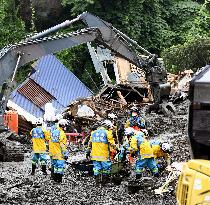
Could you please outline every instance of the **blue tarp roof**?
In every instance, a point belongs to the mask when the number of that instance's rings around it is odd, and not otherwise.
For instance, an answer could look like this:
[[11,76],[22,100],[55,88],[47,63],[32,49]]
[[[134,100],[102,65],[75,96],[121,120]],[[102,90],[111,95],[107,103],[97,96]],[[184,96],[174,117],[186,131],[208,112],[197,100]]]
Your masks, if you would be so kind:
[[[38,84],[55,98],[52,101],[54,107],[60,112],[70,104],[70,103],[78,98],[83,98],[91,96],[92,92],[71,72],[53,55],[48,55],[39,59],[37,64],[35,68],[36,71],[29,78],[32,79]],[[22,83],[17,89],[13,91],[10,97],[10,100],[18,105],[31,114],[36,117],[42,117],[44,113],[44,107],[40,108],[34,104],[24,96],[17,91],[18,89],[28,81],[28,79]]]

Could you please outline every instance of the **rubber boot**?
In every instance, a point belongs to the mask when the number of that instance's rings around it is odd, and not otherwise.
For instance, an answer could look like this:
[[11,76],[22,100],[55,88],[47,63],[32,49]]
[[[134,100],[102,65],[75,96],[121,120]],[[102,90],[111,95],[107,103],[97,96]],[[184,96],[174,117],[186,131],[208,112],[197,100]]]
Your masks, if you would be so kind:
[[109,176],[107,175],[102,175],[102,185],[104,185],[109,182]]
[[57,181],[58,183],[62,183],[62,180],[63,174],[57,174]]
[[136,178],[137,180],[141,178],[142,176],[141,172],[140,174],[136,174]]
[[35,174],[36,164],[32,164],[32,168],[31,175],[34,175]]
[[46,165],[42,165],[41,169],[42,168],[43,175],[47,175],[46,169]]
[[53,175],[53,180],[56,182],[58,182],[58,175],[59,174],[55,173]]
[[54,167],[51,167],[51,175],[50,179],[53,180],[54,180],[55,175],[54,172]]
[[95,178],[95,182],[96,186],[98,186],[100,182],[100,175],[95,175],[94,178]]
[[159,177],[159,173],[157,172],[158,173],[153,173],[153,174],[155,177]]

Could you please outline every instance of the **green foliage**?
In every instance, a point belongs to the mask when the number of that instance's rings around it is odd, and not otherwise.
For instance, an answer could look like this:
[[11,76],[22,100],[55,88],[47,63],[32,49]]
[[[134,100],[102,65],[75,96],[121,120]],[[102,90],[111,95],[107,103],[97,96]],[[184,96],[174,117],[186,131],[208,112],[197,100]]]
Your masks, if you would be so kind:
[[107,0],[63,0],[64,5],[70,4],[73,15],[77,15],[85,11],[88,11],[97,15],[101,18],[113,24],[117,28],[139,43],[143,47],[149,50],[150,52],[160,54],[165,48],[185,42],[190,36],[190,30],[197,27],[195,20],[201,10],[202,6],[195,1],[189,0],[119,0],[115,1]]
[[210,63],[210,38],[208,37],[209,29],[210,21],[209,23],[210,16],[206,6],[209,4],[207,1],[202,5],[201,5],[199,10],[197,13],[191,26],[183,36],[185,40],[186,41],[182,44],[175,45],[171,47],[164,50],[162,54],[166,66],[168,70],[172,71],[170,72],[175,72],[186,69],[192,69],[196,70],[198,68]]
[[18,16],[17,13],[17,8],[15,2],[15,0],[1,0],[0,9],[0,47],[7,46],[5,45],[11,44],[15,42],[18,42],[25,34],[24,24]]
[[163,53],[163,57],[165,64],[169,71],[174,73],[187,69],[193,69],[194,71],[198,68],[205,66],[205,65],[210,63],[210,38],[199,38],[201,39],[192,40],[187,42],[182,45],[177,45],[165,50]]
[[100,80],[100,75],[96,73],[92,62],[90,58],[90,55],[88,51],[87,46],[83,45],[82,45],[66,50],[62,51],[56,54],[56,55],[66,67],[70,69],[82,82],[92,90],[96,92],[98,91],[98,87],[100,86],[101,78]]
[[[210,23],[209,18],[210,5],[209,0],[121,0],[61,0],[66,12],[69,8],[69,14],[72,18],[85,11],[92,13],[98,16],[126,34],[152,53],[161,54],[164,59],[166,67],[171,71],[176,72],[183,69],[196,68],[204,65],[209,62],[209,38],[208,36]],[[97,86],[101,83],[100,75],[96,74],[92,64],[88,50],[85,44],[77,47],[63,51],[58,53],[57,56],[62,62],[67,67],[81,80],[92,89],[97,90]],[[26,34],[24,24],[18,16],[18,6],[15,0],[1,0],[0,9],[0,47],[20,41]],[[18,70],[17,79],[22,81],[30,70],[27,66]],[[32,7],[32,20],[37,19]],[[32,21],[33,31],[37,30]],[[73,30],[71,26],[67,31]]]
[[21,83],[25,80],[26,80],[26,79],[29,75],[31,73],[32,69],[30,64],[23,66],[18,69],[16,74],[15,77],[16,82]]

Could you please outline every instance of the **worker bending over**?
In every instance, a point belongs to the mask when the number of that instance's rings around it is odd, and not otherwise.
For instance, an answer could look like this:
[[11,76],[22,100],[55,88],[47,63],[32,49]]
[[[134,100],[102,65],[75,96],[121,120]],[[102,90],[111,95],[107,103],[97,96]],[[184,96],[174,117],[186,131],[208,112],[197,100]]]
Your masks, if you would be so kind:
[[47,138],[49,142],[49,154],[51,158],[51,176],[54,181],[60,183],[62,182],[62,178],[64,174],[64,171],[65,161],[68,157],[68,152],[66,147],[67,139],[65,134],[63,130],[63,128],[65,125],[65,124],[62,119],[61,121],[60,119],[59,123],[56,118],[54,121],[54,126],[51,126],[51,128],[48,133]]
[[158,168],[155,159],[154,160],[153,150],[149,142],[144,135],[146,135],[142,132],[139,132],[131,138],[130,147],[131,152],[135,152],[135,153],[137,157],[135,170],[136,174],[136,179],[137,179],[141,178],[142,174],[144,168],[148,167],[154,176],[158,176]]
[[119,160],[123,162],[129,161],[127,162],[132,163],[132,158],[130,153],[129,152],[130,145],[130,141],[132,137],[135,133],[135,130],[131,127],[127,127],[129,128],[125,128],[124,133],[123,143],[120,147],[120,150],[117,156],[116,155],[116,160]]
[[33,175],[35,174],[36,166],[40,160],[40,162],[42,171],[44,175],[47,175],[46,168],[46,163],[47,159],[46,154],[46,133],[42,127],[42,118],[39,118],[36,122],[36,127],[31,130],[30,134],[32,137],[33,150],[32,163],[32,170],[31,175]]
[[93,131],[91,134],[90,138],[89,147],[91,147],[91,159],[93,162],[93,168],[96,184],[97,185],[100,181],[100,176],[102,173],[102,182],[106,182],[111,172],[110,150],[110,147],[115,147],[115,143],[113,137],[112,132],[108,131],[110,124],[106,120],[102,122],[101,126],[96,129],[98,130]]
[[166,160],[167,164],[167,166],[169,166],[171,162],[170,155],[173,151],[173,146],[170,144],[166,142],[162,142],[161,140],[153,139],[155,140],[150,140],[150,145],[152,146],[154,158],[155,158],[158,166],[160,169],[160,166],[157,161],[157,159],[162,157]]

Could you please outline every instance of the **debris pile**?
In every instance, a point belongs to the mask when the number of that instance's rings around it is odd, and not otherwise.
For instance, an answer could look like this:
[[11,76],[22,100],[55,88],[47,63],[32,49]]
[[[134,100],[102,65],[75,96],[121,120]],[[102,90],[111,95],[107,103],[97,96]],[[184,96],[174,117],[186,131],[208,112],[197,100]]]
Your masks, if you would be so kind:
[[[24,162],[13,162],[1,163],[0,170],[0,203],[9,204],[52,204],[50,203],[60,204],[145,204],[150,205],[155,204],[159,205],[168,204],[176,204],[175,187],[179,172],[176,170],[163,170],[158,178],[149,176],[145,176],[143,183],[132,194],[127,186],[128,178],[124,177],[122,183],[118,185],[111,182],[104,186],[95,186],[95,184],[93,176],[88,176],[78,175],[70,162],[79,161],[84,158],[84,153],[80,152],[75,156],[75,152],[71,153],[72,157],[66,167],[63,183],[59,185],[51,183],[50,176],[42,176],[41,171],[37,172],[35,176],[30,176],[30,157],[24,156],[25,146],[16,141],[9,140],[9,138],[17,138],[5,133],[0,135],[1,150],[6,150],[7,161],[21,161],[24,157]],[[139,108],[141,114],[146,121],[146,127],[149,132],[149,139],[158,138],[169,141],[174,145],[174,151],[171,156],[172,163],[184,162],[190,159],[190,149],[187,137],[187,115],[189,103],[186,98],[182,98],[181,102],[177,100],[175,106],[176,108],[176,113],[169,116],[153,113],[147,113],[150,99],[144,102],[135,100],[135,95],[132,101],[125,101],[133,97],[126,98],[122,90],[113,94],[109,85],[108,90],[104,89],[99,95],[78,100],[70,104],[63,114],[64,118],[68,119],[70,126],[68,132],[72,132],[85,133],[85,137],[89,136],[92,126],[97,122],[115,115],[117,116],[117,122],[118,126],[124,124],[128,116],[129,110],[134,105]],[[184,85],[188,82],[190,73],[187,73],[182,76],[169,75],[169,82],[173,85],[175,98],[177,99],[177,91],[186,92],[186,89],[182,89],[180,85]],[[126,90],[127,93],[131,92]]]
[[[166,170],[161,173],[160,177],[156,178],[152,178],[153,183],[140,188],[136,193],[130,194],[126,184],[126,177],[119,186],[110,183],[105,186],[96,187],[93,176],[84,176],[76,177],[74,170],[71,165],[67,165],[64,177],[64,181],[61,185],[53,184],[49,175],[46,177],[42,176],[41,170],[34,176],[29,176],[30,168],[30,158],[25,157],[25,161],[20,163],[13,162],[3,163],[0,169],[0,178],[2,179],[0,183],[1,196],[1,203],[10,204],[19,204],[23,203],[32,204],[45,204],[47,203],[68,204],[139,204],[150,205],[155,204],[159,205],[166,204],[176,204],[175,189],[177,178],[174,174]],[[159,137],[171,141],[174,145],[174,151],[172,155],[172,162],[183,162],[189,159],[190,155],[186,132],[187,112],[188,101],[183,101],[185,102],[176,105],[177,111],[176,115],[165,117],[152,113],[150,114],[146,113],[146,107],[142,107],[141,112],[147,122],[147,127],[150,132],[150,138]],[[127,109],[122,110],[116,106],[120,104],[115,104],[113,110],[109,108],[112,108],[112,102],[107,102],[101,101],[99,112],[106,111],[106,108],[119,114],[122,118],[126,116]],[[95,119],[89,119],[89,124],[85,125],[90,128]],[[93,111],[97,109],[98,104],[95,104],[95,109],[92,104]],[[157,189],[159,189],[160,194],[155,194]],[[175,178],[171,180],[170,176]]]
[[9,131],[5,132],[2,132],[0,135],[0,161],[9,161],[7,162],[14,161],[18,161],[16,162],[23,161],[24,159],[24,153],[27,149],[27,146],[25,146],[19,142],[18,141],[24,142],[22,141],[27,140],[29,139],[25,138],[22,138]]

